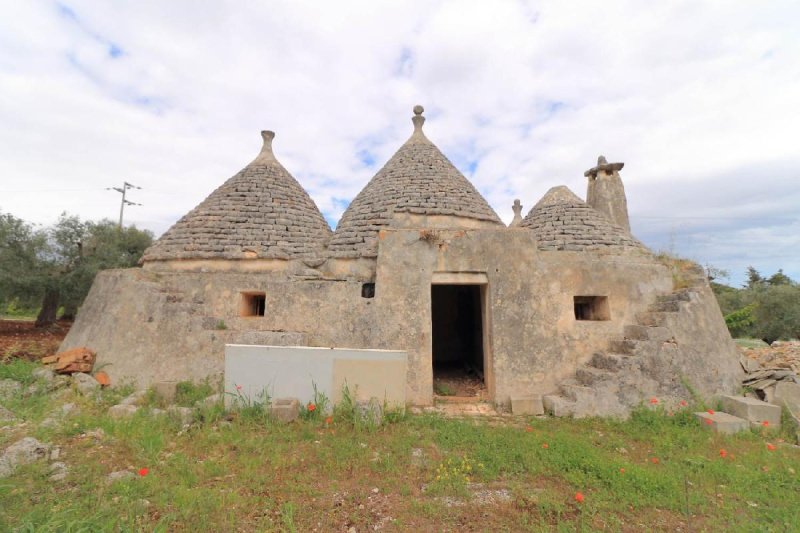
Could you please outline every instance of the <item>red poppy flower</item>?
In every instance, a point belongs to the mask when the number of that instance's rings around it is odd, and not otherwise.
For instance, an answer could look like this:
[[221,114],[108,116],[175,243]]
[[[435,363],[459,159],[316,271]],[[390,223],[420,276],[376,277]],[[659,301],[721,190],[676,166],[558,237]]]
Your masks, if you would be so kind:
[[310,412],[311,412],[315,411],[316,407],[315,403],[309,402],[307,406],[307,410]]
[[724,458],[728,455],[726,450],[724,449],[720,449],[719,451],[719,455],[723,458]]
[[547,449],[549,447],[547,443],[543,443],[542,446],[543,449]]
[[533,430],[533,428],[531,426],[527,426],[525,429],[526,432],[532,432]]
[[772,451],[776,450],[776,446],[770,443],[767,443],[766,445],[768,450],[771,451]]
[[325,423],[328,425],[332,424],[333,418],[332,416],[329,416],[325,419]]
[[242,390],[242,386],[240,385],[236,385],[236,389],[237,391],[241,391]]
[[681,400],[680,402],[680,406],[684,407],[688,405],[688,404],[685,400]]
[[143,477],[147,475],[149,471],[149,469],[145,467],[138,469],[138,475],[141,477]]
[[654,397],[653,396],[650,400],[650,404],[658,404],[658,399]]
[[705,423],[708,425],[712,425],[713,423],[714,422],[710,419],[705,419]]
[[625,472],[625,468],[620,468],[619,471],[622,474],[626,473]]
[[659,459],[656,457],[654,457],[650,459],[651,463],[656,464],[660,463],[659,462]]
[[584,495],[580,492],[577,492],[574,497],[575,501],[578,503],[583,503],[584,499]]
[[766,427],[769,426],[769,422],[766,420],[762,422],[762,426]]
[[713,415],[715,414],[715,411],[711,409],[708,409],[707,412],[708,414]]

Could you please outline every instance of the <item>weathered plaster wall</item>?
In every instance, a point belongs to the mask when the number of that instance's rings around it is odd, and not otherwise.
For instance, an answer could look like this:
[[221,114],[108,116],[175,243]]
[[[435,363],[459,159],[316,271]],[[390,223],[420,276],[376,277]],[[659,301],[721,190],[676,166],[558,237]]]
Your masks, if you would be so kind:
[[[506,403],[512,397],[553,391],[560,380],[573,374],[576,368],[590,359],[594,351],[605,348],[609,338],[620,334],[636,313],[645,310],[658,294],[671,291],[672,281],[666,268],[654,261],[649,254],[601,255],[597,253],[541,252],[537,250],[530,230],[475,231],[385,230],[381,232],[376,280],[376,310],[381,327],[380,348],[395,347],[405,349],[409,355],[409,400],[426,405],[432,401],[430,287],[436,273],[481,273],[487,276],[488,328],[490,366],[487,377],[490,393],[499,403]],[[600,322],[577,322],[574,317],[573,300],[574,295],[608,295],[612,320]]]

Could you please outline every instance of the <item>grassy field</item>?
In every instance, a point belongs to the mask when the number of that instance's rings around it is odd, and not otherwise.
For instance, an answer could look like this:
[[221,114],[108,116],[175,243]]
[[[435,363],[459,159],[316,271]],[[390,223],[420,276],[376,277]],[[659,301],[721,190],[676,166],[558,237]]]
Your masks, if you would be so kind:
[[[196,410],[197,422],[187,428],[171,418],[153,416],[146,407],[129,420],[112,420],[104,412],[132,389],[123,387],[84,397],[71,390],[48,393],[42,388],[28,397],[2,401],[25,423],[0,430],[0,450],[27,434],[62,448],[61,459],[70,466],[66,481],[50,482],[47,463],[27,465],[0,481],[0,531],[349,531],[605,531],[797,531],[800,527],[800,449],[789,444],[792,427],[779,432],[761,430],[728,437],[713,434],[694,420],[689,407],[671,414],[657,406],[640,409],[628,421],[506,417],[479,419],[447,419],[440,416],[394,414],[380,427],[359,420],[352,409],[340,406],[332,414],[315,412],[289,426],[272,421],[258,406],[227,414],[219,406]],[[18,361],[0,366],[0,379],[10,377],[31,385],[32,364]],[[77,412],[50,428],[39,423],[67,401],[77,404]],[[210,390],[186,384],[178,401],[188,406]],[[122,469],[137,473],[133,479],[107,483],[108,473]],[[152,394],[145,401],[156,405]]]

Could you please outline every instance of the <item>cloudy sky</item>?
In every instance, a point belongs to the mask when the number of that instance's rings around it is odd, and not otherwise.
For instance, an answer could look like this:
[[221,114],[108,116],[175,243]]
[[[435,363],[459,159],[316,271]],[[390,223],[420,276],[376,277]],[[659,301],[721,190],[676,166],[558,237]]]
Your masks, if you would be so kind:
[[0,22],[0,210],[36,223],[51,224],[63,210],[90,219],[117,218],[120,194],[105,189],[128,181],[143,188],[131,192],[130,199],[144,205],[127,208],[125,221],[159,234],[258,154],[261,129],[276,130],[275,154],[309,192],[334,227],[346,205],[411,133],[411,108],[418,103],[426,106],[426,133],[475,184],[505,221],[510,221],[513,198],[520,198],[526,211],[552,186],[566,184],[583,198],[586,186],[583,171],[594,165],[599,154],[622,162],[633,233],[654,249],[674,252],[731,271],[730,283],[740,284],[747,264],[769,275],[779,268],[800,280],[800,3],[795,0],[762,2],[713,1],[615,2],[360,1],[212,2],[193,0],[161,2],[2,0]]

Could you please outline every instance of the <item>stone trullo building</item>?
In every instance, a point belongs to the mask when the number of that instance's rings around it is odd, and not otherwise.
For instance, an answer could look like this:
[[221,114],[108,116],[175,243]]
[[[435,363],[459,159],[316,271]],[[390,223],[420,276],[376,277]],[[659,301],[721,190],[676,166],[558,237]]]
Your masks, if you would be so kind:
[[168,230],[143,256],[142,268],[101,272],[62,347],[88,346],[98,352],[98,362],[115,380],[134,379],[141,385],[160,380],[196,380],[222,373],[225,344],[333,347],[399,350],[405,351],[405,400],[410,404],[432,404],[436,375],[468,368],[485,389],[484,398],[506,407],[515,399],[540,395],[554,414],[621,414],[649,397],[688,398],[687,386],[702,395],[733,392],[742,376],[737,353],[703,273],[694,271],[688,285],[676,290],[671,270],[630,234],[625,196],[619,173],[623,163],[607,163],[603,157],[589,172],[586,203],[565,187],[554,187],[522,218],[518,201],[511,227],[506,227],[480,193],[423,133],[422,107],[416,106],[413,133],[348,207],[333,233],[309,195],[272,154],[273,132],[263,132],[264,143],[260,155]]

